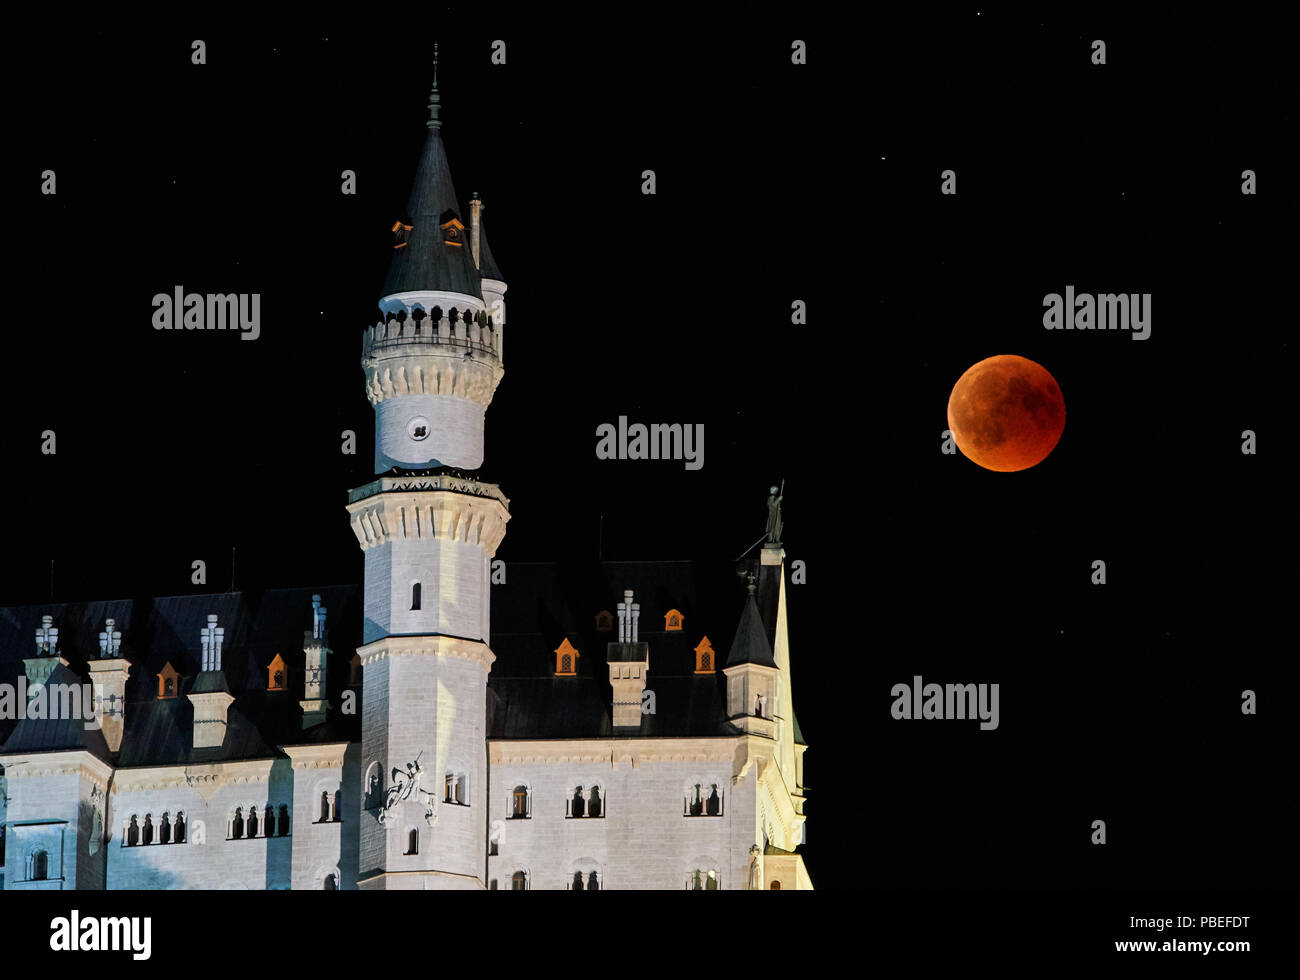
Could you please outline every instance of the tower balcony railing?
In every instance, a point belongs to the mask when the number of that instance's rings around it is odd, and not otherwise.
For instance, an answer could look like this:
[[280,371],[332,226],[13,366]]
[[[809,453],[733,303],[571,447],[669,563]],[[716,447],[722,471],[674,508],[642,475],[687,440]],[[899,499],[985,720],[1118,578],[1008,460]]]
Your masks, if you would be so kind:
[[[409,349],[446,347],[446,353],[465,352],[484,355],[495,360],[500,360],[501,327],[482,325],[472,320],[459,319],[453,323],[445,316],[437,320],[427,317],[418,321],[410,317],[400,320],[395,318],[366,328],[363,333],[363,359],[382,351]],[[420,349],[420,353],[433,353],[436,351]]]

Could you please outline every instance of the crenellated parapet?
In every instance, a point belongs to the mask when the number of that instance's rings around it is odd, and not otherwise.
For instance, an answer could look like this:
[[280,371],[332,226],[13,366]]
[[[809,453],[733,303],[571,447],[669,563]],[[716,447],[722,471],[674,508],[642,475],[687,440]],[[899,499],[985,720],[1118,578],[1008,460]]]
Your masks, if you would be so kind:
[[405,542],[455,541],[478,546],[491,558],[504,537],[509,515],[506,499],[495,486],[439,475],[429,477],[383,478],[354,493],[354,499],[348,505],[352,528],[363,550],[398,540]]

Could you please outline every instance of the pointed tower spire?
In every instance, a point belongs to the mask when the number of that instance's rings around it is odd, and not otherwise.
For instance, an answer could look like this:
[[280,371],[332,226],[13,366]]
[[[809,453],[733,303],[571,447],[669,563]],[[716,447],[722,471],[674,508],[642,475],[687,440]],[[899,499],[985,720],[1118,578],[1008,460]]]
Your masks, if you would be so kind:
[[442,125],[439,117],[441,100],[438,90],[437,74],[438,58],[438,46],[436,40],[434,44],[433,69],[433,76],[432,85],[428,107],[430,116],[426,126],[431,130],[436,130]]

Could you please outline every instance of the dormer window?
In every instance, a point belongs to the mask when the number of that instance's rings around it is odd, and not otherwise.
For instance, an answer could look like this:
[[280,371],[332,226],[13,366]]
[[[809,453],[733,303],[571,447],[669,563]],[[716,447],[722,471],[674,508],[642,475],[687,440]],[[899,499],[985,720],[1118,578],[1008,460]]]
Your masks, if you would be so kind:
[[158,682],[158,699],[164,699],[176,698],[177,694],[179,675],[168,661],[163,667],[162,671],[157,674]]
[[576,676],[576,664],[579,654],[566,637],[555,651],[556,659],[556,676]]
[[596,628],[597,632],[609,632],[613,630],[614,618],[612,613],[608,610],[601,610],[596,615]]
[[445,245],[459,247],[463,247],[463,234],[465,227],[454,211],[447,211],[442,215],[441,228]]
[[680,631],[683,627],[683,616],[681,612],[675,609],[670,609],[665,615],[665,631]]
[[268,691],[287,691],[287,668],[281,656],[277,654],[268,668]]
[[715,669],[715,655],[709,639],[705,635],[695,649],[696,659],[695,674],[706,674],[713,673]]
[[410,236],[413,226],[409,219],[399,220],[394,223],[391,230],[394,235],[394,249],[405,247],[409,242]]

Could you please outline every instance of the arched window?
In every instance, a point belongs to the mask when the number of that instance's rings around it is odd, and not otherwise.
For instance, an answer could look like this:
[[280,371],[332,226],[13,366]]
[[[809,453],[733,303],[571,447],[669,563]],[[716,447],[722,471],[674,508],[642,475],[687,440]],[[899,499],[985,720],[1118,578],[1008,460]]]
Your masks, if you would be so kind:
[[711,788],[711,792],[706,803],[706,815],[712,816],[716,816],[720,814],[721,802],[717,785],[713,784]]
[[384,804],[384,774],[383,769],[379,762],[375,761],[368,767],[365,785],[365,809],[370,810],[382,808]]
[[38,881],[48,880],[48,852],[44,850],[38,850],[33,854],[32,861],[32,865],[31,880]]
[[230,839],[241,839],[244,835],[244,821],[242,808],[236,806],[230,826],[231,830],[230,835]]
[[330,804],[328,792],[322,792],[320,800],[320,822],[330,822]]
[[781,882],[778,880],[774,880],[770,883],[769,890],[781,890]]
[[275,835],[275,815],[272,807],[269,803],[264,809],[263,818],[263,834],[267,837],[271,837]]
[[570,816],[575,817],[583,817],[585,814],[585,800],[583,794],[583,788],[579,785],[575,790],[571,802],[571,807]]
[[127,846],[136,846],[139,842],[139,829],[136,815],[131,815],[126,835],[126,842]]
[[421,583],[417,582],[412,585],[411,596],[411,610],[416,611],[421,609]]
[[408,828],[408,837],[406,855],[417,855],[419,852],[419,832],[418,828]]
[[258,810],[254,805],[249,808],[248,825],[248,838],[256,838],[258,835],[259,827]]
[[587,890],[600,890],[600,884],[596,870],[589,873],[587,884]]
[[337,876],[332,873],[325,875],[323,886],[323,890],[338,890],[338,885]]
[[688,798],[688,815],[693,816],[698,816],[703,814],[703,802],[701,794],[701,784],[695,784],[691,794]]
[[580,871],[575,871],[573,877],[570,890],[584,890],[584,874]]
[[165,845],[171,843],[171,838],[172,828],[168,812],[163,813],[159,830],[159,837],[160,843]]
[[602,800],[598,785],[591,788],[588,804],[588,814],[592,817],[598,817],[602,816]]
[[527,875],[525,871],[519,870],[514,873],[511,878],[512,886],[512,890],[527,890]]
[[[279,808],[278,836],[289,836],[290,830],[290,815],[288,807],[282,804]],[[268,827],[268,837],[270,835]]]
[[178,811],[175,823],[175,831],[174,838],[176,843],[181,844],[186,842],[186,820],[183,811]]
[[529,795],[528,788],[523,785],[519,785],[514,788],[512,795],[512,804],[511,817],[518,819],[528,818],[529,814]]
[[145,814],[144,823],[142,833],[142,841],[143,845],[151,845],[154,841],[154,826],[152,820],[151,814]]
[[687,875],[687,890],[719,890],[719,881],[717,871],[713,869],[695,869]]

